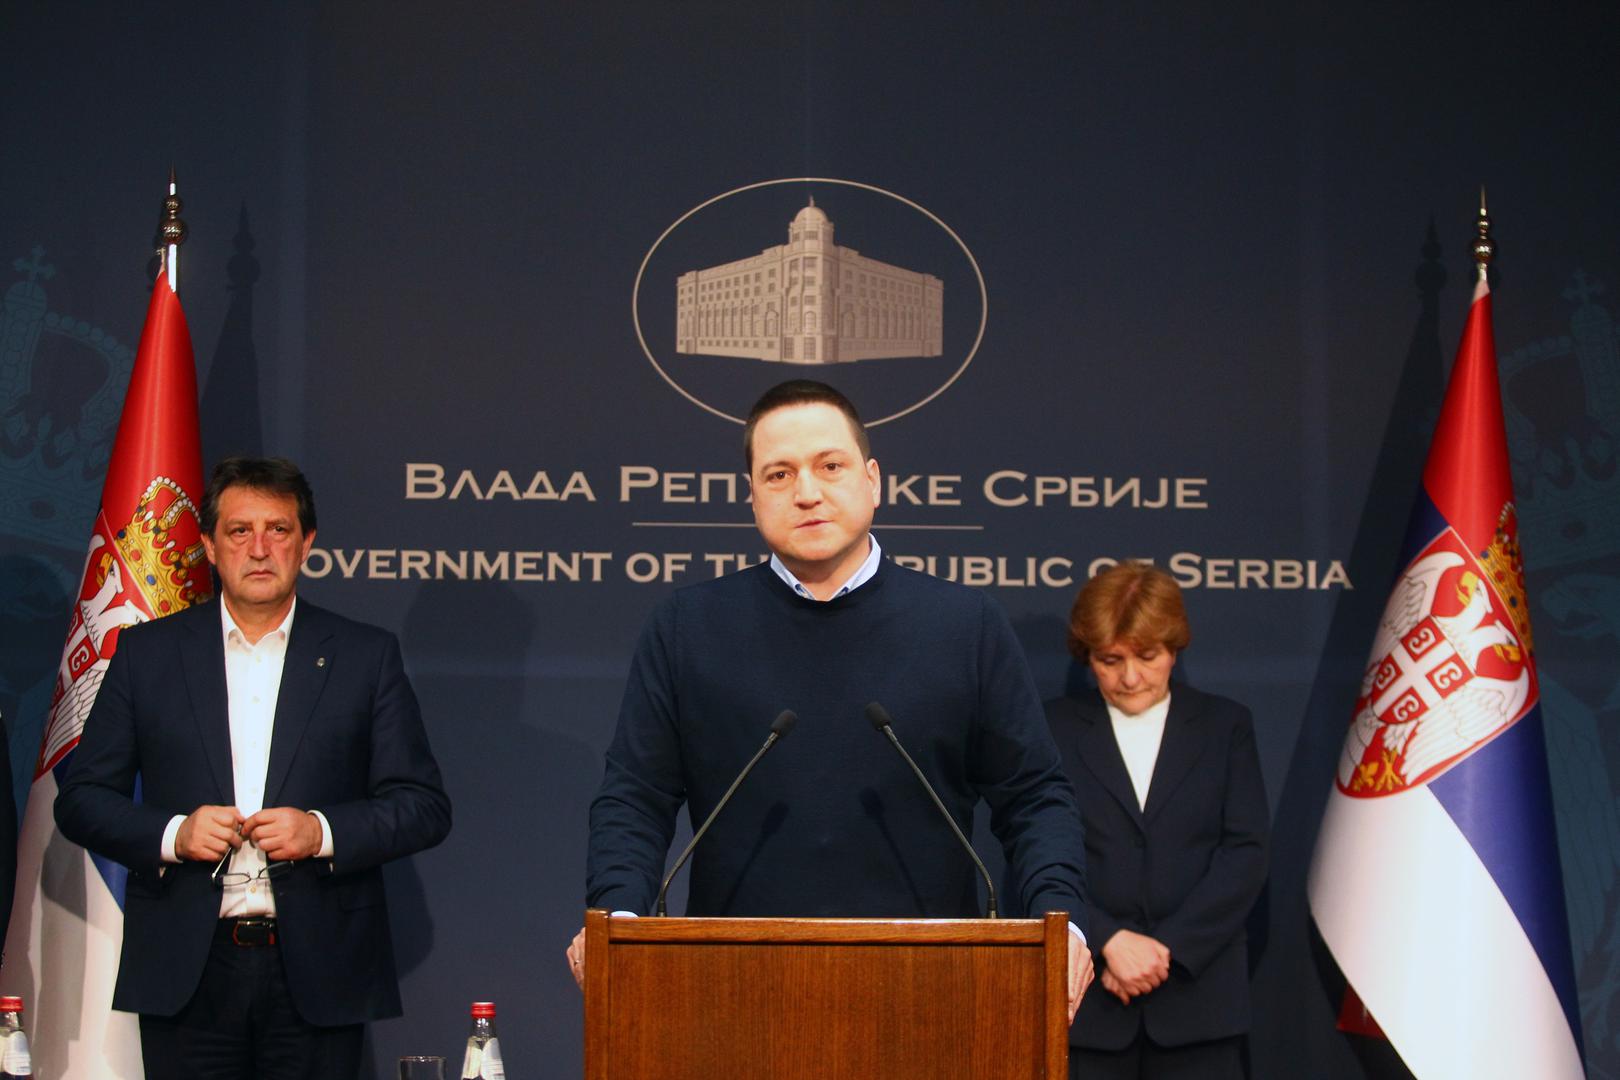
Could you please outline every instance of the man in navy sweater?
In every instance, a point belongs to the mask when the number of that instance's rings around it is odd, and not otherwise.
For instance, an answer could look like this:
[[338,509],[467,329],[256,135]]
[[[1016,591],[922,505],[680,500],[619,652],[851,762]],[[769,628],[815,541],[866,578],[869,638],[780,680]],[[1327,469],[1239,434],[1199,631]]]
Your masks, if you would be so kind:
[[[687,914],[725,916],[969,917],[979,915],[977,872],[905,763],[862,714],[868,702],[878,701],[965,833],[981,797],[1005,852],[1019,910],[1085,916],[1082,824],[1021,650],[1003,612],[982,593],[885,562],[870,529],[881,492],[879,468],[853,404],[829,385],[797,379],[767,391],[750,413],[744,436],[756,523],[773,556],[768,563],[678,591],[654,611],[637,646],[603,780],[590,810],[587,905],[636,914],[651,914],[680,805],[686,802],[694,825],[706,817],[785,708],[799,714],[792,739],[763,759],[693,854]],[[1093,975],[1080,927],[1071,927],[1068,999],[1071,1017]],[[583,978],[583,934],[567,949],[570,967]]]

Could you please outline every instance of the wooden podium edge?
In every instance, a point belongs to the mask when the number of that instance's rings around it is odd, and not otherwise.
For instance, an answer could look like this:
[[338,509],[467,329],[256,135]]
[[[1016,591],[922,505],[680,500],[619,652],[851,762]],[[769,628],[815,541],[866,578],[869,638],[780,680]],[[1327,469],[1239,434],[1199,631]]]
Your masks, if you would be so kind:
[[1066,1080],[1068,1047],[1067,978],[1068,914],[1047,912],[1041,920],[980,920],[770,919],[613,918],[605,910],[591,909],[586,912],[584,982],[585,1028],[585,1080],[607,1080],[611,1008],[611,964],[604,959],[611,942],[805,942],[829,939],[883,943],[951,942],[973,938],[990,941],[1007,944],[1041,943],[1044,958],[1045,1038],[1045,1075],[1051,1080]]
[[585,1038],[584,1054],[585,1080],[607,1080],[607,1057],[609,1049],[611,1009],[610,978],[611,965],[604,960],[609,943],[609,913],[599,908],[586,911],[585,929],[584,994]]
[[1045,1046],[1046,1076],[1051,1080],[1066,1080],[1068,1075],[1067,1060],[1069,1024],[1067,1010],[1067,964],[1069,921],[1068,913],[1050,912],[1043,917],[1045,972],[1046,1042]]

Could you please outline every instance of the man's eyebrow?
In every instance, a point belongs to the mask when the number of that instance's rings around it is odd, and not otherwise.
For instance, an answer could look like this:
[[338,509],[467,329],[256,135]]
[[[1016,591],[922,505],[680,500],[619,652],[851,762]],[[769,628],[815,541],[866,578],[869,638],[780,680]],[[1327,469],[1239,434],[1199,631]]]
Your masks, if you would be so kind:
[[[858,452],[853,452],[848,448],[836,446],[832,446],[809,453],[809,460],[818,461],[831,456],[858,456]],[[787,458],[778,458],[762,461],[754,467],[762,471],[779,466],[791,466],[794,462]]]
[[[239,525],[251,525],[255,519],[250,516],[239,516],[220,519],[220,524],[227,527]],[[275,515],[263,519],[268,525],[288,524],[296,520],[295,515]]]

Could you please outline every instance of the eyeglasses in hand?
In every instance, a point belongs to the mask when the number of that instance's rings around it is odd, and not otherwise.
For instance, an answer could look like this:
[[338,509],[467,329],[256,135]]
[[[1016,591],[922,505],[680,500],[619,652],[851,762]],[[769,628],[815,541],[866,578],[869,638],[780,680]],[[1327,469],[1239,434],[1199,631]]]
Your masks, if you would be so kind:
[[232,849],[227,851],[211,873],[211,880],[214,886],[221,889],[245,887],[256,880],[268,882],[284,875],[294,864],[289,861],[269,861],[265,867],[253,874],[229,871],[227,868],[237,849]]

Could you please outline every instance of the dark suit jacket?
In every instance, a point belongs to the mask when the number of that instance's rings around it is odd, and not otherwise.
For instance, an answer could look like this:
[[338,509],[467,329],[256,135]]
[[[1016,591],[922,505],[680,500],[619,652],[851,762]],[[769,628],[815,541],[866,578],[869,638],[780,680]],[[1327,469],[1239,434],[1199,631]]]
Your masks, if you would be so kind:
[[[330,822],[335,857],[302,861],[274,883],[281,953],[293,1001],[304,1020],[321,1026],[354,1023],[401,1013],[381,869],[383,863],[439,843],[450,829],[450,807],[393,634],[348,620],[300,599],[291,629],[273,726],[263,805],[320,810]],[[208,804],[235,804],[220,611],[212,602],[123,631],[54,809],[64,836],[129,868],[123,948],[113,1007],[140,1013],[171,1016],[184,1006],[197,988],[219,915],[221,892],[209,881],[213,864],[191,862],[162,866],[161,837],[171,817]]]
[[1130,929],[1159,939],[1171,952],[1171,975],[1161,987],[1125,1006],[1097,982],[1086,995],[1071,1031],[1071,1044],[1097,1049],[1123,1049],[1144,1030],[1160,1046],[1175,1046],[1244,1033],[1249,1023],[1245,920],[1266,875],[1269,817],[1249,711],[1231,700],[1203,693],[1179,683],[1172,686],[1171,704],[1144,811],[1140,809],[1103,700],[1094,690],[1081,699],[1063,698],[1046,703],[1048,720],[1081,805],[1086,837],[1089,938],[1099,972],[1104,965],[1102,948],[1117,930]]

